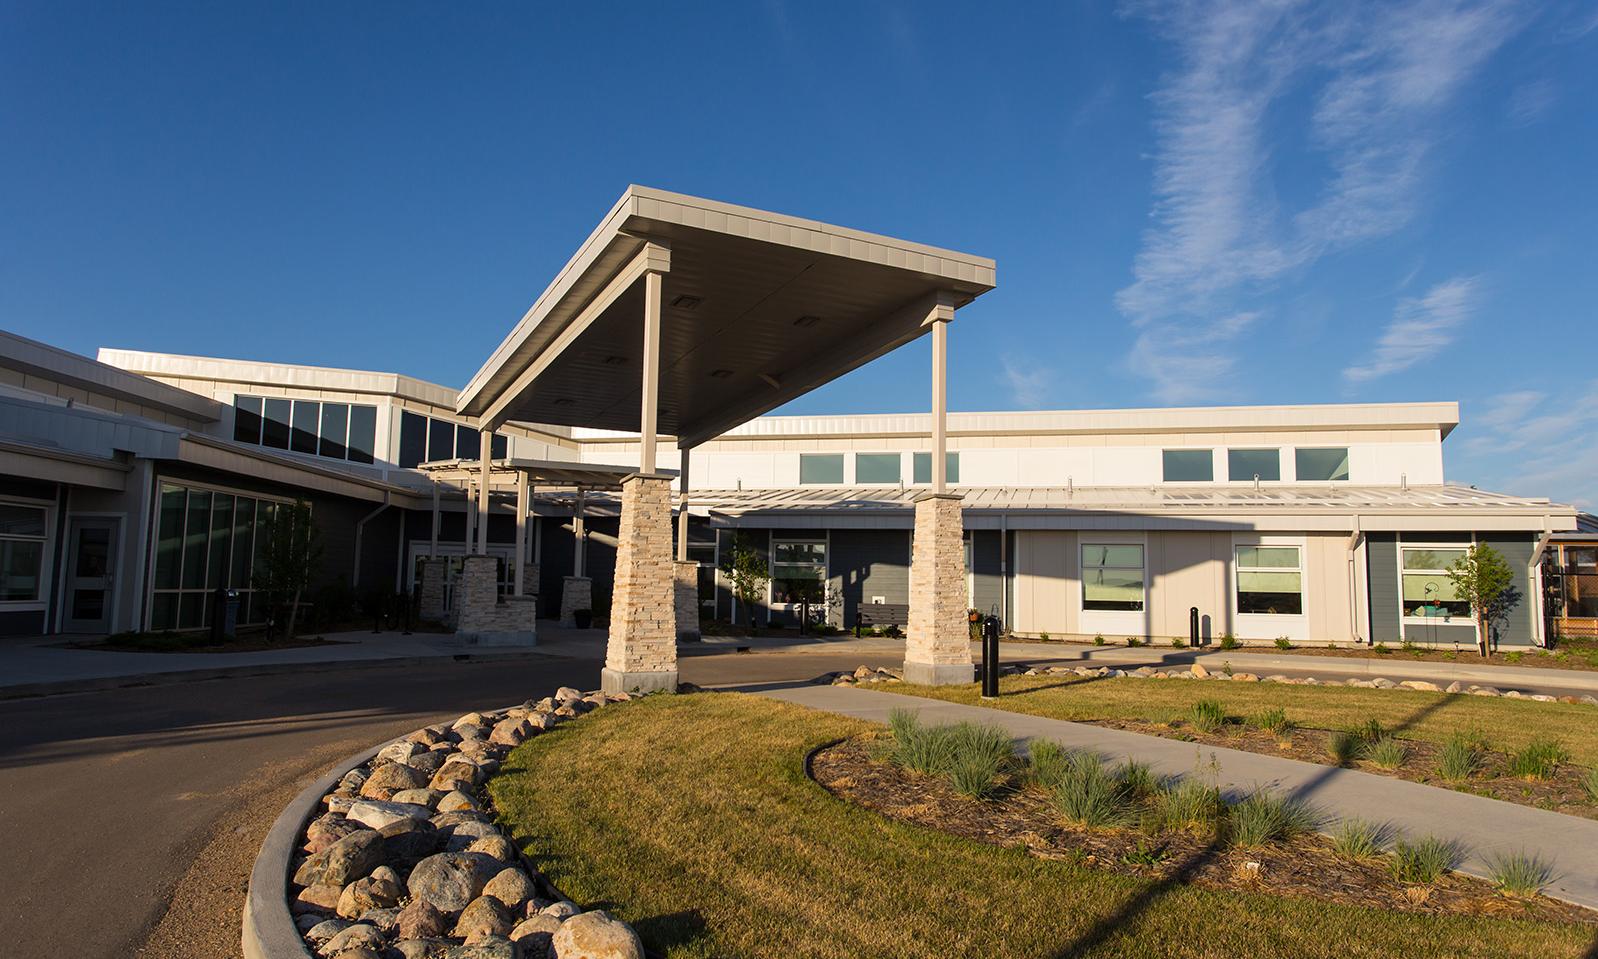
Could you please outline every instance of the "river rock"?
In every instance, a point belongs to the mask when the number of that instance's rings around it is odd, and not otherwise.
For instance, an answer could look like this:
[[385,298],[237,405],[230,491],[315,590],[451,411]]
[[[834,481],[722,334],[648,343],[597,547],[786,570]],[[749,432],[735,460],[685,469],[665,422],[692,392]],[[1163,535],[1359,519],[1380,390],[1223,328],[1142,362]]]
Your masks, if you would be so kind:
[[334,913],[342,890],[342,886],[330,884],[318,884],[305,887],[297,894],[291,905],[291,912],[295,914],[304,914],[309,913],[327,915]]
[[[562,703],[567,702],[578,701],[582,699],[583,695],[580,691],[572,687],[567,686],[563,686],[558,688],[554,695],[555,700]],[[861,669],[866,669],[869,673],[869,667],[862,666]]]
[[424,787],[415,789],[401,790],[393,795],[391,802],[421,805],[436,809],[436,804],[444,794],[438,791]]
[[383,837],[386,855],[397,863],[404,865],[411,865],[442,850],[446,836],[429,822],[411,819],[403,819],[389,824],[379,831]]
[[375,759],[381,762],[402,763],[418,753],[425,751],[427,747],[408,739],[403,739],[390,744],[382,748],[376,755]]
[[306,828],[306,840],[303,847],[306,852],[313,854],[323,851],[344,837],[365,828],[360,823],[350,820],[343,814],[329,812],[312,821]]
[[520,867],[510,866],[497,873],[484,887],[482,895],[495,898],[513,911],[519,910],[538,894],[538,888],[532,879]]
[[610,918],[604,911],[596,910],[575,916],[563,921],[551,940],[551,952],[560,959],[644,959],[643,946],[635,932],[626,924]]
[[539,914],[564,919],[580,914],[582,910],[574,903],[568,900],[561,900],[545,906],[539,910]]
[[465,821],[440,829],[446,836],[444,850],[452,852],[463,851],[479,840],[491,836],[502,835],[497,827],[490,823],[479,821]]
[[472,796],[457,789],[441,797],[434,806],[439,813],[459,811],[480,811],[480,806]]
[[326,919],[318,922],[304,933],[304,938],[313,945],[318,946],[326,942],[352,925],[352,922],[341,919]]
[[294,874],[294,882],[299,885],[308,886],[323,884],[342,887],[356,879],[367,875],[384,862],[384,838],[375,830],[363,829],[345,836],[326,849],[309,857]]
[[1191,668],[1191,672],[1194,677],[1200,679],[1207,678],[1210,674],[1209,670],[1200,663],[1194,663]]
[[453,753],[453,748],[446,750],[431,750],[412,756],[405,764],[420,772],[430,779],[446,762]]
[[516,861],[517,855],[514,845],[502,834],[495,834],[481,837],[474,840],[465,849],[469,852],[479,852],[490,856],[504,863],[512,863]]
[[521,959],[519,948],[506,937],[492,935],[467,944],[452,946],[444,955],[444,959]]
[[503,868],[503,864],[486,855],[466,852],[445,852],[428,857],[417,864],[409,877],[408,888],[413,898],[426,900],[445,915],[457,915],[472,901],[480,896],[486,883]]
[[433,937],[402,939],[393,945],[393,951],[403,959],[443,959],[455,945],[450,940]]
[[1460,681],[1454,681],[1447,686],[1444,691],[1448,693],[1459,693],[1465,690],[1465,686]]
[[396,933],[401,940],[434,938],[445,935],[450,927],[450,923],[447,917],[427,900],[419,897],[413,897],[400,911],[396,919]]
[[532,733],[532,728],[523,718],[510,718],[500,722],[494,726],[489,737],[491,743],[514,747],[519,745]]
[[492,935],[507,936],[515,924],[512,915],[498,899],[485,895],[471,901],[461,913],[451,935],[472,942]]
[[393,907],[398,903],[403,890],[396,882],[368,877],[355,880],[343,889],[336,908],[337,915],[347,919],[356,919],[369,910]]
[[414,742],[426,748],[430,748],[435,745],[447,741],[440,730],[432,727],[425,727],[411,733],[405,737],[408,741]]
[[524,957],[542,959],[548,955],[553,935],[560,927],[562,920],[558,917],[543,915],[536,915],[523,920],[514,927],[510,934],[511,940],[521,947]]
[[357,923],[348,927],[324,943],[319,951],[324,956],[335,956],[347,950],[360,947],[368,948],[379,954],[386,948],[386,939],[375,926]]
[[1439,692],[1443,691],[1442,687],[1432,682],[1420,680],[1406,680],[1398,683],[1399,687],[1419,691]]
[[362,798],[389,801],[395,793],[403,790],[418,788],[426,785],[426,778],[419,770],[402,763],[388,763],[377,768],[361,788],[360,793]]
[[452,758],[442,766],[427,785],[431,788],[446,792],[459,790],[464,791],[472,790],[481,784],[484,775],[476,764],[462,759]]
[[348,819],[374,830],[380,830],[386,826],[403,819],[429,820],[434,813],[428,805],[392,801],[364,800],[353,804],[346,815]]
[[387,937],[392,937],[397,934],[398,927],[397,922],[401,909],[396,906],[369,909],[359,917],[359,922],[372,925],[379,929]]

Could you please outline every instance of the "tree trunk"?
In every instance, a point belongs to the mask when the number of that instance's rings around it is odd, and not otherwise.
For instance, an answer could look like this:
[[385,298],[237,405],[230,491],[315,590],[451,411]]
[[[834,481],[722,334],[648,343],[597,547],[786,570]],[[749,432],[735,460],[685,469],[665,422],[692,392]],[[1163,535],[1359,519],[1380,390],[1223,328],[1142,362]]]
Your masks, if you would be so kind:
[[292,597],[286,620],[286,628],[285,639],[292,639],[295,634],[296,617],[301,595],[301,589],[296,589]]
[[1486,617],[1478,615],[1477,619],[1478,633],[1478,646],[1480,654],[1483,658],[1487,658],[1490,654],[1490,626]]

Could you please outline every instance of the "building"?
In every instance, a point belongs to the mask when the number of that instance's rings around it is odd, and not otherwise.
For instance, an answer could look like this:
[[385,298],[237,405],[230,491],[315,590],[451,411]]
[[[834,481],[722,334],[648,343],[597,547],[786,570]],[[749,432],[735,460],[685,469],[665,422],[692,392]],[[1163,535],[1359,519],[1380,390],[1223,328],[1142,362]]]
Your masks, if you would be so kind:
[[1578,515],[1576,529],[1559,533],[1548,540],[1541,555],[1545,606],[1545,618],[1551,638],[1598,639],[1598,516],[1583,513]]
[[[1160,641],[1197,634],[1266,641],[1473,644],[1476,628],[1442,570],[1473,541],[1494,545],[1522,576],[1495,639],[1506,646],[1547,642],[1539,607],[1552,537],[1578,528],[1573,507],[1447,484],[1442,444],[1459,419],[1455,403],[1431,403],[946,414],[946,329],[956,311],[995,286],[993,261],[802,219],[631,186],[462,391],[394,374],[105,349],[94,360],[0,333],[0,634],[207,629],[223,591],[236,590],[240,623],[264,619],[253,576],[265,527],[283,503],[307,500],[326,547],[310,608],[327,619],[367,598],[403,593],[475,636],[501,627],[464,625],[481,603],[530,640],[533,616],[570,618],[581,605],[612,618],[610,686],[648,689],[676,682],[670,632],[693,633],[696,616],[745,619],[717,568],[736,540],[767,556],[771,581],[754,617],[789,624],[805,609],[845,627],[870,605],[910,609],[907,663],[944,682],[967,668],[963,608],[996,613],[1017,634]],[[761,415],[921,335],[933,337],[931,414],[797,417]]]
[[[1560,574],[1572,621],[1586,611],[1592,533],[1577,534],[1573,508],[1444,483],[1443,442],[1459,420],[1455,403],[950,414],[947,474],[964,499],[968,606],[997,614],[1018,634],[1092,639],[1187,637],[1190,609],[1199,609],[1201,637],[1340,643],[1473,643],[1471,616],[1453,600],[1441,569],[1470,542],[1490,543],[1527,574],[1520,592],[1534,598]],[[6,334],[0,366],[0,501],[6,570],[0,621],[8,634],[206,628],[217,586],[242,590],[241,620],[256,622],[249,577],[255,531],[277,503],[307,498],[324,531],[323,577],[360,591],[416,592],[421,561],[435,550],[456,563],[470,552],[467,497],[446,488],[436,548],[432,528],[433,481],[421,463],[476,458],[478,423],[455,413],[455,391],[398,375],[103,349],[95,361]],[[761,621],[793,622],[806,600],[838,626],[852,623],[862,603],[907,604],[915,495],[930,483],[927,415],[762,416],[694,449],[688,555],[701,565],[703,615],[743,618],[715,568],[735,535],[773,559]],[[558,617],[563,578],[573,575],[580,526],[597,609],[609,598],[619,511],[615,493],[586,491],[580,520],[575,488],[535,489],[527,559],[539,570],[540,615]],[[591,429],[511,424],[497,432],[491,456],[583,464],[637,465],[638,436]],[[511,503],[494,499],[487,516],[488,549],[508,590],[516,527]],[[1545,641],[1536,603],[1526,600],[1502,623],[1499,643],[1524,646]],[[663,441],[662,463],[681,455]]]

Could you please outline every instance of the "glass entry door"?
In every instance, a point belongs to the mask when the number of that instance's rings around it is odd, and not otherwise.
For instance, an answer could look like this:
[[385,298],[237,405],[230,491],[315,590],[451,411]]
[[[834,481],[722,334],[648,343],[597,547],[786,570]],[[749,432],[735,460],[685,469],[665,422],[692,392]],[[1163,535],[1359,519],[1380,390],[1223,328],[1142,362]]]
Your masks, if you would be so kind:
[[117,520],[110,518],[75,517],[71,519],[69,529],[69,548],[64,631],[79,633],[108,633],[111,623],[118,527]]

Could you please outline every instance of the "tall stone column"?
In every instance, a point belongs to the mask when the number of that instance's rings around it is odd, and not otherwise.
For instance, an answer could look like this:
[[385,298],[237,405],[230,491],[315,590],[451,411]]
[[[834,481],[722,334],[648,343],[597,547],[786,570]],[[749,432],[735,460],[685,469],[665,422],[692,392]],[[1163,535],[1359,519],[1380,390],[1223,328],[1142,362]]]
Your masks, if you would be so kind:
[[443,622],[448,614],[445,607],[445,580],[447,576],[447,560],[435,556],[422,560],[419,590],[418,616],[426,621]]
[[670,478],[640,473],[631,475],[622,481],[622,502],[607,656],[601,686],[605,692],[674,691],[677,685],[676,624],[672,546]]
[[910,605],[903,678],[908,682],[932,685],[972,683],[974,677],[967,616],[963,540],[963,511],[959,494],[927,493],[915,500],[914,552],[910,573]]
[[678,559],[674,564],[674,585],[676,636],[679,641],[696,642],[701,640],[698,590],[699,566],[697,562]]

